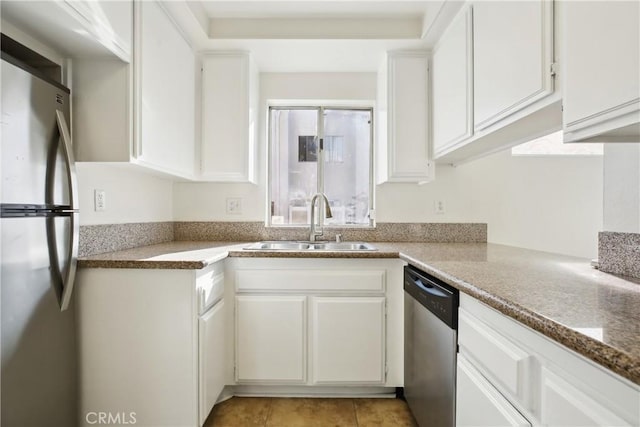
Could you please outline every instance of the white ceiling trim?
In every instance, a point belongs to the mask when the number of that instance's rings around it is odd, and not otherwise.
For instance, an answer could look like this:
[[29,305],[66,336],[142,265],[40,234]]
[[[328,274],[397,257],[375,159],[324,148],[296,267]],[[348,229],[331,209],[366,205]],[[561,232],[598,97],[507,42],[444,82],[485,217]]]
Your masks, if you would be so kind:
[[344,18],[340,19],[314,18],[271,18],[263,19],[241,18],[211,18],[209,28],[209,38],[214,39],[296,39],[300,40],[311,39],[357,39],[368,40],[383,39],[387,40],[396,39],[421,39],[423,23],[421,18]]

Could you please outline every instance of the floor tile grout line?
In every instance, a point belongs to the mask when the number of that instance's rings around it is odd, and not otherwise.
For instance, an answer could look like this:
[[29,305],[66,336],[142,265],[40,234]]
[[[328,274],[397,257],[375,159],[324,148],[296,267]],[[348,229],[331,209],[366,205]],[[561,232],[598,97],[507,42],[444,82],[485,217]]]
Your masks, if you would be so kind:
[[355,426],[358,427],[359,427],[359,422],[357,412],[357,407],[355,399],[351,399],[353,407],[354,416],[355,420]]
[[266,417],[265,417],[263,426],[266,427],[267,427],[268,423],[273,411],[274,399],[272,396],[270,399],[269,397],[269,403]]

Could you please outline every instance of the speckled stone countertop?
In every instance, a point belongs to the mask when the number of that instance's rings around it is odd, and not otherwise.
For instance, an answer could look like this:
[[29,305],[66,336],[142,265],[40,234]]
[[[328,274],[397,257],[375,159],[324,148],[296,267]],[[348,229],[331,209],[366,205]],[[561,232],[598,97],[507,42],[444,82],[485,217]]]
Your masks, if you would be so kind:
[[338,252],[246,251],[241,249],[248,243],[241,244],[226,242],[173,242],[81,258],[79,267],[96,268],[200,268],[226,257],[284,257],[399,258],[435,276],[492,307],[603,366],[640,385],[640,280],[624,278],[601,272],[590,267],[590,260],[494,244],[474,243],[373,243],[379,250],[374,252]]
[[230,250],[241,250],[247,243],[240,244],[232,242],[191,242],[176,241],[165,243],[88,256],[79,258],[78,268],[124,268],[147,269],[200,269],[227,257]]

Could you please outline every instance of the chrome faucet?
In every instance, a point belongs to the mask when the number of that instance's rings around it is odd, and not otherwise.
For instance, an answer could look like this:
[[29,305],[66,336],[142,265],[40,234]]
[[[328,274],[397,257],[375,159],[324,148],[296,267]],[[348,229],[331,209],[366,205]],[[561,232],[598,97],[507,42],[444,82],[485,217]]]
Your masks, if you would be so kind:
[[315,242],[318,236],[322,236],[323,232],[322,228],[323,224],[323,216],[319,215],[318,221],[318,225],[319,231],[316,227],[315,216],[315,209],[316,201],[319,197],[323,198],[318,203],[324,203],[325,209],[325,218],[332,218],[332,213],[330,207],[329,202],[326,196],[322,193],[316,193],[311,200],[311,211],[310,232],[310,236],[309,240],[312,242]]

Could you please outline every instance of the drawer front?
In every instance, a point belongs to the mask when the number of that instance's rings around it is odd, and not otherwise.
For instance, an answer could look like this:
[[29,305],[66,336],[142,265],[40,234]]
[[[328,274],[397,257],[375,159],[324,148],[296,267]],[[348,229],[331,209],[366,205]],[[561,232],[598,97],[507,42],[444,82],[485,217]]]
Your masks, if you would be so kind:
[[503,396],[483,377],[463,355],[459,355],[457,360],[456,399],[456,427],[498,426],[531,427],[531,423]]
[[600,402],[587,395],[564,379],[543,367],[542,372],[542,405],[541,409],[543,425],[556,426],[632,426]]
[[201,315],[222,298],[224,291],[224,263],[217,263],[207,268],[196,277],[196,285],[198,301],[198,313]]
[[488,325],[468,313],[464,309],[460,309],[459,316],[459,323],[458,340],[461,350],[480,365],[483,369],[500,383],[512,394],[524,400],[531,372],[531,356],[517,345],[500,334]]
[[386,274],[384,270],[313,270],[307,269],[277,270],[258,269],[254,270],[237,270],[236,275],[236,291],[266,291],[270,290],[299,292],[301,291],[322,292],[344,291],[369,293],[384,293],[385,289]]

